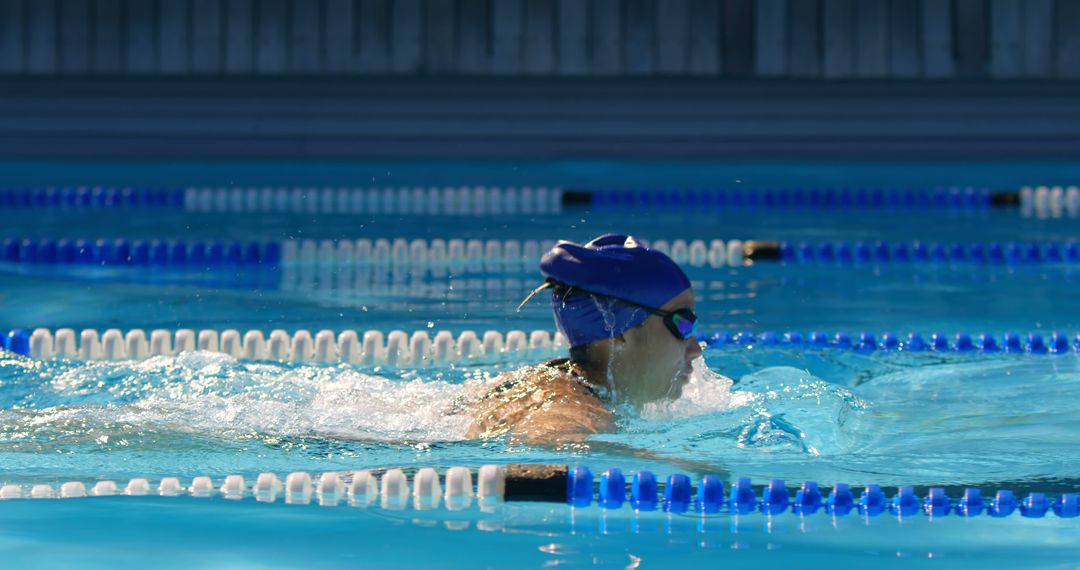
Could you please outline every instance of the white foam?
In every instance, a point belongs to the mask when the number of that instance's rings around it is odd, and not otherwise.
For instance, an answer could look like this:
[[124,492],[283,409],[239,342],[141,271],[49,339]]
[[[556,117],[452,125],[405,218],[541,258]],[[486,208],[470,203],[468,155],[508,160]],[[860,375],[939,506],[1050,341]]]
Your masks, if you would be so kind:
[[701,356],[693,361],[689,381],[682,389],[681,395],[677,400],[648,403],[643,407],[641,415],[644,419],[663,421],[679,419],[701,414],[722,411],[743,405],[753,398],[752,394],[741,392],[731,392],[733,380],[710,370]]
[[[191,351],[174,356],[157,356],[145,361],[56,363],[59,372],[49,385],[60,397],[87,396],[110,405],[79,406],[50,409],[23,420],[44,424],[111,426],[92,433],[98,445],[124,445],[119,435],[140,430],[234,437],[280,437],[313,436],[356,441],[421,443],[463,440],[473,420],[464,404],[491,388],[479,375],[462,382],[442,380],[439,372],[417,374],[407,379],[362,372],[349,365],[337,366],[243,362],[222,353]],[[690,379],[679,400],[648,405],[641,416],[650,420],[670,420],[730,409],[755,397],[742,391],[731,392],[732,380],[708,370],[701,358],[694,363]]]
[[[195,351],[172,357],[157,357],[146,361],[121,363],[105,362],[80,363],[63,372],[50,385],[61,394],[109,394],[123,400],[122,405],[83,407],[63,410],[69,421],[88,421],[93,424],[118,422],[131,428],[161,429],[188,433],[257,434],[268,436],[318,435],[363,441],[410,442],[454,441],[463,439],[472,419],[466,414],[449,412],[452,403],[465,393],[466,385],[439,380],[397,379],[362,373],[347,365],[331,368],[325,366],[243,363],[225,354]],[[55,409],[47,421],[56,421],[61,411]],[[99,381],[105,375],[115,379],[104,385]]]

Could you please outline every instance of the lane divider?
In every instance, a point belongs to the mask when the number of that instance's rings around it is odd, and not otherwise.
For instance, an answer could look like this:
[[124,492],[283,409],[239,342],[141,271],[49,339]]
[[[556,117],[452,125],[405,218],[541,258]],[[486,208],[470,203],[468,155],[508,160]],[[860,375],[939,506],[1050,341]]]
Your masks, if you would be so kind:
[[926,337],[917,332],[910,332],[905,337],[893,332],[884,332],[879,340],[873,333],[864,331],[855,336],[842,331],[831,334],[815,331],[804,337],[801,333],[792,331],[781,334],[769,331],[754,333],[746,331],[734,333],[722,331],[706,335],[699,335],[699,339],[709,347],[776,347],[815,349],[840,349],[866,353],[877,352],[961,352],[1051,354],[1062,354],[1074,351],[1080,352],[1080,333],[1071,341],[1065,333],[1054,331],[1047,338],[1037,331],[1023,335],[1013,332],[1006,332],[999,338],[987,332],[974,336],[962,331],[951,335],[938,331]]
[[272,330],[267,338],[261,330],[252,330],[242,333],[234,328],[222,331],[207,329],[152,330],[149,337],[143,329],[131,329],[125,333],[117,329],[109,329],[100,334],[94,329],[85,329],[77,334],[74,329],[64,328],[54,331],[38,327],[31,333],[17,328],[5,335],[2,348],[37,359],[64,358],[87,360],[143,360],[157,356],[172,356],[182,352],[198,350],[227,354],[239,359],[295,362],[346,363],[373,366],[405,366],[418,367],[464,362],[496,362],[543,359],[567,352],[568,344],[565,335],[543,331],[511,331],[507,333],[489,330],[478,336],[474,331],[465,331],[455,336],[448,331],[436,332],[433,338],[427,330],[410,333],[398,330],[387,333],[371,330],[362,332],[321,330],[313,334],[307,330],[299,330],[291,334],[283,330]]
[[779,260],[790,263],[851,264],[878,264],[887,263],[910,264],[987,264],[1004,265],[1074,263],[1080,262],[1080,244],[1074,241],[1064,242],[997,242],[947,243],[914,241],[910,242],[858,242],[834,241],[814,242],[802,241],[795,244],[788,242],[749,242],[745,248],[745,258],[754,261],[772,261]]
[[[85,329],[78,333],[70,328],[52,330],[39,328],[30,333],[23,329],[15,329],[4,335],[0,348],[39,359],[66,358],[89,360],[138,360],[196,350],[224,353],[239,359],[418,367],[459,362],[516,362],[564,354],[569,346],[564,335],[541,330],[504,332],[489,330],[479,335],[473,331],[463,331],[455,337],[450,331],[439,331],[432,337],[429,331],[345,331],[320,330],[314,334],[302,329],[291,334],[283,330],[273,330],[267,338],[261,330],[248,331],[203,329],[152,330],[149,337],[143,329],[109,329],[100,334],[96,329]],[[889,331],[879,338],[866,330],[853,337],[844,331],[831,334],[815,331],[806,336],[794,331],[779,334],[768,331],[759,333],[722,331],[697,336],[708,349],[777,347],[804,350],[827,349],[848,350],[863,353],[936,352],[1056,355],[1080,351],[1080,333],[1071,340],[1066,334],[1054,331],[1047,338],[1037,331],[1022,335],[1009,331],[999,338],[988,332],[975,336],[962,332],[951,335],[936,331],[927,337],[912,331],[904,337]]]
[[276,267],[281,263],[281,243],[277,242],[201,240],[140,240],[108,239],[90,240],[10,239],[0,241],[0,262],[27,264],[56,265],[146,266],[207,269],[217,267],[257,266]]
[[[899,209],[903,208],[940,209],[970,209],[1020,205],[1021,195],[1016,191],[992,191],[988,188],[968,186],[892,189],[873,187],[851,188],[767,188],[743,187],[711,189],[633,190],[605,189],[589,191],[592,204],[597,210],[684,209],[713,211],[739,209]],[[1075,197],[1080,206],[1080,191]]]
[[375,188],[187,188],[184,192],[184,210],[191,212],[290,212],[347,214],[464,215],[558,214],[562,212],[564,198],[562,189],[543,187],[397,187]]
[[947,187],[908,189],[860,188],[850,189],[820,188],[737,188],[698,190],[582,190],[591,197],[590,203],[598,210],[670,209],[703,211],[753,209],[886,209],[890,210],[909,209],[964,210],[1019,207],[1023,216],[1056,217],[1080,215],[1080,186],[1025,186],[1017,190],[992,191],[983,187],[953,186]]
[[836,483],[828,494],[816,482],[806,481],[792,492],[779,478],[757,488],[745,476],[729,483],[715,475],[705,475],[694,485],[686,474],[674,473],[661,482],[651,471],[637,471],[628,479],[617,467],[602,472],[597,483],[588,466],[512,464],[486,465],[477,469],[474,488],[472,471],[466,467],[451,467],[441,476],[434,468],[421,468],[409,475],[402,469],[325,472],[314,477],[306,472],[292,472],[282,481],[276,473],[260,473],[251,483],[240,474],[228,475],[220,483],[207,476],[194,477],[186,487],[177,477],[164,477],[154,487],[147,478],[132,478],[122,489],[113,481],[98,481],[89,488],[81,481],[68,481],[55,488],[49,484],[0,486],[0,500],[35,499],[68,499],[120,495],[189,496],[199,498],[220,497],[229,500],[254,499],[263,503],[310,504],[314,501],[323,506],[381,507],[388,510],[433,510],[442,507],[452,511],[468,509],[475,501],[482,510],[491,510],[502,502],[558,502],[582,509],[595,503],[605,510],[618,510],[626,506],[638,512],[660,510],[672,513],[728,514],[745,516],[754,513],[775,516],[788,513],[804,517],[820,513],[837,518],[853,513],[873,518],[887,512],[900,518],[914,516],[943,517],[952,514],[967,518],[984,515],[1000,519],[1018,513],[1024,518],[1042,518],[1051,512],[1061,519],[1080,516],[1080,493],[1064,493],[1058,496],[1032,491],[1022,501],[1006,488],[985,499],[979,488],[966,488],[960,497],[949,497],[943,487],[930,487],[925,497],[917,495],[914,486],[900,486],[890,499],[880,485],[868,483],[857,497],[856,490],[846,483]]
[[[552,240],[411,239],[389,238],[346,240],[225,241],[141,240],[128,241],[121,239],[78,240],[20,239],[8,238],[0,242],[0,263],[63,265],[149,266],[188,268],[307,266],[325,268],[348,267],[462,267],[477,269],[531,268],[556,242]],[[838,264],[980,264],[1003,265],[1080,263],[1080,243],[1070,242],[906,242],[788,241],[678,239],[669,241],[661,239],[650,242],[650,246],[671,256],[678,263],[694,267],[721,267],[763,262]]]
[[1019,200],[1022,216],[1044,218],[1077,217],[1080,213],[1080,188],[1073,186],[1065,188],[1058,186],[1039,186],[1035,187],[1022,187],[1019,192]]
[[478,186],[350,188],[328,187],[218,187],[150,188],[85,186],[8,189],[0,189],[0,209],[27,208],[165,208],[194,212],[228,212],[233,213],[284,212],[342,214],[461,215],[559,214],[568,207],[589,206],[596,210],[683,209],[699,211],[735,210],[748,208],[775,209],[970,209],[1020,207],[1025,215],[1062,216],[1080,215],[1080,189],[1076,186],[1025,186],[1017,190],[992,191],[986,187],[960,186],[925,188],[796,188],[722,187],[702,189],[568,189],[543,187],[490,187]]
[[180,189],[97,187],[55,187],[0,190],[0,209],[27,208],[165,208],[194,213],[267,213],[276,212],[338,214],[380,214],[470,216],[495,215],[544,215],[561,213],[564,203],[581,203],[582,196],[564,196],[563,189],[544,187],[470,187],[394,187],[372,188],[260,187],[192,187]]
[[68,209],[85,208],[158,208],[183,209],[185,200],[185,190],[175,188],[139,188],[123,187],[81,186],[75,187],[18,188],[0,189],[0,209],[33,208],[64,208]]
[[[236,241],[128,240],[118,239],[78,240],[20,239],[8,238],[0,242],[0,262],[24,264],[66,265],[73,264],[119,266],[162,266],[195,269],[250,266],[275,267],[281,265],[329,268],[344,267],[464,267],[478,269],[535,266],[542,254],[554,246],[555,240],[406,239],[394,238],[343,240]],[[742,241],[702,240],[657,240],[652,246],[670,254],[678,262],[700,267],[741,264],[744,258]]]
[[410,478],[403,469],[367,470],[348,472],[327,472],[313,476],[305,472],[292,472],[282,479],[276,473],[261,473],[252,480],[246,480],[242,474],[232,474],[217,482],[207,476],[196,476],[186,486],[178,477],[163,477],[154,484],[147,478],[132,478],[122,487],[112,480],[95,481],[90,486],[81,481],[67,481],[56,487],[49,484],[7,484],[0,487],[0,500],[39,499],[68,499],[124,495],[129,496],[186,496],[201,498],[219,497],[228,500],[252,499],[265,503],[274,503],[280,500],[287,504],[305,505],[314,502],[323,506],[380,507],[390,510],[402,510],[411,507],[416,510],[430,510],[442,507],[454,511],[468,509],[474,502],[484,510],[488,510],[504,500],[506,477],[503,466],[489,465],[477,469],[475,488],[472,470],[465,467],[450,467],[441,478],[434,468],[422,468],[414,472]]

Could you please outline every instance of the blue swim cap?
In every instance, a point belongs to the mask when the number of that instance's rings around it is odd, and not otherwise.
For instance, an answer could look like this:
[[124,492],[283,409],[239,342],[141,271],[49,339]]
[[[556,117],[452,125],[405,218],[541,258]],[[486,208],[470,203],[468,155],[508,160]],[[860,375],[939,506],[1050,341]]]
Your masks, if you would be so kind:
[[583,245],[562,241],[543,256],[540,263],[540,271],[553,286],[552,307],[558,328],[568,339],[571,346],[579,346],[620,334],[643,323],[651,314],[646,310],[618,300],[657,309],[690,287],[689,279],[675,262],[662,252],[650,249],[633,237],[619,234],[605,234]]

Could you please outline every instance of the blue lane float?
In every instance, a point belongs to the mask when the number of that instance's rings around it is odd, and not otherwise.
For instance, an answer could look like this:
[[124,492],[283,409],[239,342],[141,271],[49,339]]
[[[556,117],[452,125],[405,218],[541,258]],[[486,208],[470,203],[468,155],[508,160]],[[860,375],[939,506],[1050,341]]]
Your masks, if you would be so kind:
[[1067,334],[1055,331],[1044,337],[1045,333],[1033,332],[1023,335],[1011,331],[1002,334],[1000,343],[992,333],[984,332],[974,337],[965,331],[950,335],[940,331],[932,333],[928,341],[920,332],[911,332],[903,337],[892,331],[883,333],[879,341],[873,332],[863,331],[858,334],[855,341],[847,332],[826,333],[821,331],[812,331],[805,338],[801,332],[789,331],[780,335],[771,331],[756,333],[748,331],[731,332],[727,331],[698,334],[698,339],[710,348],[780,347],[811,350],[822,349],[832,349],[852,351],[860,353],[890,352],[1016,353],[1046,355],[1054,355],[1080,351],[1080,333],[1071,339]]
[[565,205],[587,204],[592,199],[587,192],[566,193],[562,189],[541,186],[501,187],[467,186],[445,187],[322,188],[316,187],[198,187],[176,188],[90,186],[67,186],[0,189],[0,209],[169,209],[192,213],[250,213],[283,212],[337,214],[488,215],[527,214],[558,214]]
[[[407,267],[472,266],[490,268],[532,266],[555,242],[548,240],[411,239],[397,238],[338,240],[229,241],[217,240],[35,239],[9,238],[0,240],[0,262],[30,264],[152,265],[156,266],[277,264],[329,268],[344,266]],[[793,245],[787,242],[696,239],[648,242],[657,249],[670,254],[676,262],[695,267],[720,267],[772,262],[799,265],[872,265],[897,264],[950,267],[961,265],[1005,266],[1080,263],[1080,246],[1077,242],[954,244],[891,243],[803,242]]]
[[960,186],[903,189],[872,187],[846,188],[773,188],[741,187],[728,187],[691,189],[602,189],[573,191],[586,194],[594,208],[603,210],[660,209],[726,210],[737,209],[798,209],[802,208],[855,209],[977,209],[995,206],[1020,206],[1020,191],[992,191],[986,187]]
[[677,473],[669,475],[667,479],[664,491],[664,498],[663,507],[665,512],[681,513],[686,512],[692,505],[692,486],[690,478],[686,474]]
[[862,265],[879,264],[913,264],[936,265],[963,264],[986,265],[1051,264],[1080,262],[1080,245],[1076,242],[971,242],[967,243],[953,242],[946,244],[935,242],[888,242],[884,241],[868,242],[829,241],[825,242],[805,241],[793,242],[762,242],[763,244],[776,243],[776,253],[769,247],[758,246],[756,251],[747,251],[746,258],[755,262],[779,260],[791,264]]
[[621,508],[626,499],[626,480],[620,469],[616,468],[612,468],[604,472],[601,476],[598,497],[598,504],[602,507],[610,509],[612,508],[616,509]]
[[[182,485],[177,477],[162,477],[154,487],[147,478],[136,477],[123,488],[112,481],[100,480],[88,486],[83,481],[69,481],[54,487],[52,482],[29,485],[14,483],[0,485],[0,501],[27,499],[68,499],[117,495],[173,497],[183,495],[199,498],[219,496],[236,501],[248,497],[269,504],[283,497],[287,503],[337,506],[343,503],[356,508],[382,507],[391,510],[405,510],[410,502],[418,509],[446,508],[459,511],[475,501],[485,511],[504,501],[565,503],[574,508],[587,508],[594,504],[607,511],[621,510],[629,502],[629,509],[641,512],[656,511],[659,503],[666,512],[678,515],[692,511],[699,516],[717,515],[778,517],[783,515],[844,517],[852,514],[868,519],[888,514],[900,518],[918,517],[1002,518],[1020,514],[1012,520],[1053,516],[1065,519],[1080,517],[1080,493],[1030,492],[1021,500],[1010,489],[1002,489],[986,500],[978,487],[965,488],[959,497],[950,497],[944,488],[932,487],[921,497],[912,486],[898,486],[892,496],[878,484],[866,484],[858,499],[848,483],[834,483],[824,501],[818,483],[808,480],[795,489],[794,498],[783,480],[775,479],[756,488],[748,477],[739,478],[730,484],[730,495],[724,496],[725,482],[718,475],[706,475],[697,480],[681,472],[668,475],[661,489],[654,474],[643,469],[634,473],[628,502],[625,475],[617,468],[603,472],[596,487],[590,467],[579,465],[506,464],[481,466],[476,472],[475,482],[469,467],[451,467],[441,475],[434,468],[370,470],[316,474],[293,472],[282,481],[275,473],[262,473],[248,480],[238,473],[217,481],[207,476],[193,477],[190,486]],[[412,495],[413,501],[388,501],[387,486],[398,496]],[[383,486],[382,502],[377,499]]]
[[111,239],[87,240],[15,239],[9,238],[0,242],[0,262],[42,265],[82,265],[171,267],[278,266],[282,260],[282,242],[234,241],[137,240]]
[[[660,503],[666,512],[681,513],[691,511],[703,514],[725,513],[735,515],[763,514],[773,516],[788,513],[805,516],[822,511],[829,515],[841,517],[853,513],[866,517],[874,517],[887,513],[902,518],[923,515],[929,517],[959,516],[969,518],[985,514],[997,518],[1010,516],[1018,511],[1024,518],[1042,518],[1051,512],[1062,519],[1080,517],[1080,493],[1064,493],[1057,496],[1033,491],[1019,501],[1011,490],[1001,489],[988,501],[983,501],[981,489],[973,487],[965,489],[963,495],[952,499],[942,487],[930,487],[925,496],[919,496],[914,486],[900,485],[891,496],[879,484],[867,484],[857,498],[851,486],[845,483],[835,483],[824,501],[818,482],[806,481],[792,494],[783,480],[775,479],[755,489],[750,478],[740,477],[730,484],[728,496],[724,496],[725,482],[717,475],[705,475],[695,483],[685,474],[675,473],[668,476],[662,488],[658,488],[656,475],[648,471],[637,471],[633,478],[630,506],[636,510],[655,510]],[[582,466],[567,467],[567,503],[576,506],[589,506],[595,494],[599,507],[611,510],[621,509],[625,503],[626,487],[622,472],[615,468],[602,474],[599,487],[593,490],[590,468]],[[507,486],[516,484],[508,479]]]
[[329,187],[191,187],[183,188],[84,186],[0,188],[0,209],[31,208],[79,209],[162,208],[205,213],[301,212],[306,213],[371,214],[483,215],[560,213],[566,207],[589,207],[595,210],[658,210],[715,211],[751,209],[858,209],[982,210],[988,208],[1019,208],[1024,215],[1074,216],[1080,213],[1080,187],[1023,187],[1018,190],[993,190],[978,186],[950,186],[907,188],[860,187],[852,188],[809,188],[729,187],[662,189],[622,189],[600,188],[569,189],[541,187],[428,186],[365,188]]
[[654,474],[648,471],[637,471],[632,478],[631,491],[631,505],[635,510],[644,511],[653,511],[657,509],[658,501],[658,485]]
[[0,340],[0,348],[21,355],[30,356],[30,335],[26,330],[20,329],[15,329],[4,334]]
[[132,187],[74,186],[65,187],[21,188],[0,189],[0,208],[6,209],[23,208],[158,208],[183,209],[185,201],[185,191],[181,188]]
[[724,489],[724,482],[720,477],[713,475],[707,475],[702,478],[697,490],[695,505],[697,511],[704,514],[714,514],[719,512],[723,509],[725,504]]
[[[980,488],[968,488],[954,502],[942,487],[930,487],[922,498],[917,494],[914,486],[899,486],[890,498],[879,484],[867,484],[857,499],[850,485],[836,482],[824,501],[818,483],[806,480],[792,495],[783,480],[774,479],[756,491],[750,478],[740,477],[728,486],[730,493],[725,497],[725,482],[717,475],[705,475],[695,485],[689,476],[679,473],[670,474],[662,487],[657,486],[657,477],[650,471],[637,471],[633,477],[630,506],[633,510],[650,511],[662,505],[665,512],[682,513],[692,510],[702,514],[748,515],[754,513],[769,515],[794,514],[802,516],[811,515],[821,510],[832,516],[845,516],[853,512],[866,517],[875,517],[887,512],[901,518],[916,516],[920,513],[928,517],[943,517],[951,515],[969,518],[985,514],[996,518],[1007,517],[1018,511],[1024,518],[1041,518],[1052,512],[1060,518],[1080,517],[1080,493],[1066,493],[1053,497],[1041,492],[1032,492],[1019,501],[1010,489],[999,490],[989,501],[984,501]],[[626,481],[620,469],[610,469],[601,476],[599,486],[594,490],[592,484],[592,471],[586,466],[566,466],[566,502],[575,507],[591,506],[595,494],[597,506],[609,510],[620,510],[626,502]],[[508,477],[507,488],[523,483]]]

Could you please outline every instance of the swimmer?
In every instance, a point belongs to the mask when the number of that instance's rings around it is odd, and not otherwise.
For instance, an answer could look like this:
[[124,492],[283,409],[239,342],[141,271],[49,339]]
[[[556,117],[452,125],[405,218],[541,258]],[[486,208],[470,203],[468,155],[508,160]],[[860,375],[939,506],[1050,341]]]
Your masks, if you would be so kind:
[[627,404],[639,409],[647,403],[678,398],[691,373],[693,360],[702,354],[695,333],[695,297],[687,276],[671,258],[625,235],[607,234],[582,245],[562,241],[543,256],[539,267],[546,281],[524,300],[522,306],[542,290],[550,289],[555,322],[571,346],[568,357],[532,366],[501,377],[497,386],[483,395],[475,405],[475,416],[467,438],[486,438],[509,435],[512,440],[529,444],[556,445],[582,442],[590,435],[614,430],[613,404]]

